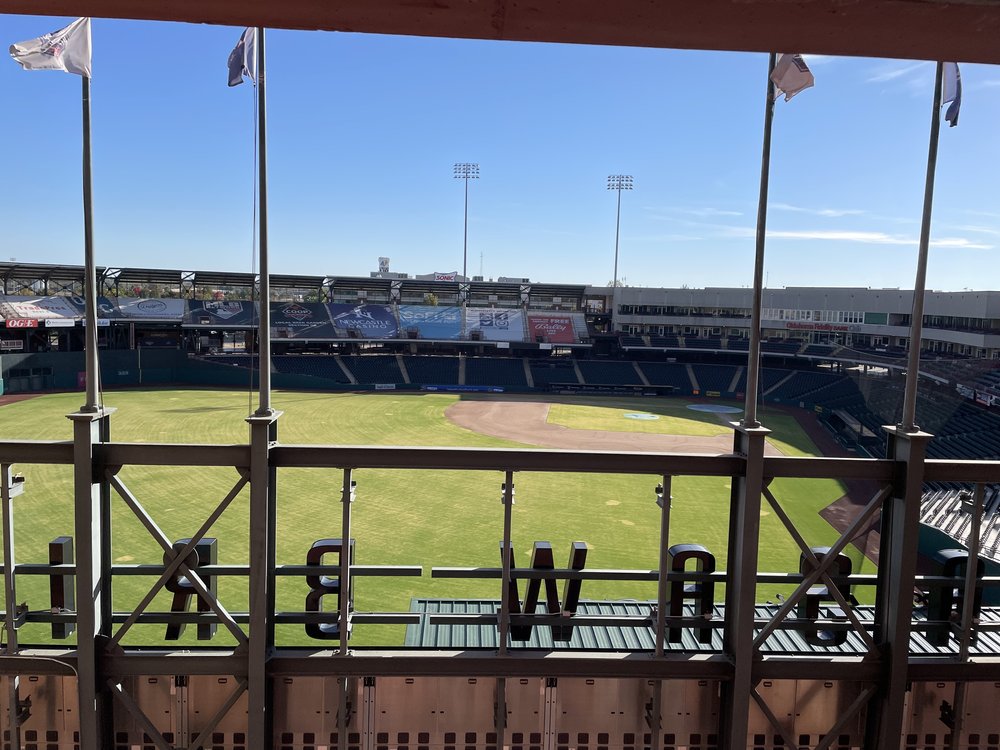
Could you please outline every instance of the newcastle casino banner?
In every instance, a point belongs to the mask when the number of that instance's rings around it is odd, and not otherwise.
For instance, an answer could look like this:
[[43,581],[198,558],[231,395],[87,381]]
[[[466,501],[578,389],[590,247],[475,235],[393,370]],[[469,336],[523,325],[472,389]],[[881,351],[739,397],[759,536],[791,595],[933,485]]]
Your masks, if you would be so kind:
[[271,315],[270,324],[273,339],[326,340],[337,338],[337,333],[331,321],[327,306],[321,303],[292,303],[271,303],[270,311]]
[[256,303],[245,301],[220,301],[188,300],[184,321],[184,325],[195,326],[241,327],[251,327],[257,324]]
[[576,343],[573,320],[570,314],[529,313],[528,318],[528,333],[529,341],[537,341],[549,343],[562,343],[569,344]]
[[403,337],[411,337],[414,333],[416,338],[431,340],[458,340],[462,338],[462,307],[454,306],[399,305],[399,315],[400,331]]
[[391,339],[399,338],[399,326],[391,305],[365,304],[356,305],[335,303],[328,303],[326,306],[338,337],[343,338]]
[[473,339],[477,333],[481,340],[492,341],[508,341],[517,342],[524,341],[525,334],[524,317],[520,309],[474,308],[466,310],[466,338]]

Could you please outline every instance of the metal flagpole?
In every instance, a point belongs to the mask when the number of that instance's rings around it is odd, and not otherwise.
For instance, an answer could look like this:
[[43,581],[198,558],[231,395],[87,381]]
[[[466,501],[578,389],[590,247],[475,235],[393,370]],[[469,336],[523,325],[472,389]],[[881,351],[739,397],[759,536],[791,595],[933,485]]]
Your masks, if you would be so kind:
[[772,125],[775,95],[775,87],[771,77],[776,63],[776,53],[769,54],[760,185],[757,220],[755,262],[747,377],[745,392],[745,411],[742,423],[745,427],[754,428],[760,426],[757,417],[757,396],[759,377],[761,338],[762,292],[770,154]]
[[271,404],[271,383],[269,285],[267,215],[266,148],[266,114],[264,28],[257,26],[256,63],[258,107],[259,201],[259,264],[260,282],[258,328],[259,396],[259,405],[255,416],[266,416],[274,413]]
[[904,432],[914,432],[918,430],[915,424],[915,413],[918,384],[919,364],[927,264],[934,185],[940,126],[940,114],[942,91],[943,63],[939,61],[936,65],[936,74],[926,175],[923,210],[920,235],[916,277],[914,286],[911,319],[909,348],[902,416],[900,427]]
[[100,411],[98,396],[99,390],[99,381],[97,296],[96,270],[94,261],[92,204],[91,135],[90,77],[82,74],[83,162],[82,166],[83,186],[85,259],[85,341],[86,401],[79,411],[86,413],[95,413]]

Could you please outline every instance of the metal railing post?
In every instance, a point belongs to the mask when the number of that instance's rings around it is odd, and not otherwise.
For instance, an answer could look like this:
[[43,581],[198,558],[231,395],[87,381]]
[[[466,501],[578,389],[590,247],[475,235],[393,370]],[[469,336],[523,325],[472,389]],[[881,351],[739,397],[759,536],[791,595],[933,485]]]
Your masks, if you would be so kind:
[[722,686],[721,724],[722,734],[720,746],[732,750],[745,750],[747,745],[748,719],[753,691],[752,671],[754,652],[754,628],[756,581],[762,491],[764,486],[763,459],[765,438],[771,431],[759,426],[753,427],[734,423],[734,452],[744,458],[744,474],[733,478],[730,509],[726,597],[726,621],[723,633],[723,650],[733,662],[733,679]]
[[258,748],[272,747],[273,693],[266,669],[266,663],[274,644],[276,471],[270,464],[270,449],[277,440],[277,420],[283,412],[275,411],[269,414],[249,417],[246,421],[251,425],[250,444],[249,584],[249,643],[247,651],[248,705],[248,746]]
[[881,652],[883,672],[878,694],[869,705],[866,748],[899,748],[904,717],[903,713],[907,684],[908,659],[919,534],[919,514],[922,495],[927,444],[932,435],[921,431],[912,431],[896,426],[887,426],[888,442],[887,457],[898,462],[892,492],[883,505],[881,525],[881,539],[875,612],[875,639]]
[[95,412],[80,411],[67,416],[73,422],[74,518],[76,545],[77,669],[78,679],[80,750],[101,750],[110,743],[111,702],[104,688],[101,639],[111,636],[110,601],[111,573],[109,563],[110,536],[108,503],[109,487],[103,471],[95,473],[95,447],[109,439],[110,417],[115,409],[103,408]]

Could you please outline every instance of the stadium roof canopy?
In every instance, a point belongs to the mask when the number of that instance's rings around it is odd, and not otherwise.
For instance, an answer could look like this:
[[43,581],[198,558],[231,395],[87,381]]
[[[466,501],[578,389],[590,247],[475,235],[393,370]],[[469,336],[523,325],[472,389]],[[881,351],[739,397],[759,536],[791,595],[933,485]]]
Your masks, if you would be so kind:
[[705,0],[572,0],[427,0],[342,0],[320,4],[313,0],[202,0],[165,3],[160,0],[0,0],[0,12],[11,13],[165,20],[230,25],[446,37],[656,47],[758,51],[789,51],[830,54],[1000,63],[1000,4],[994,0]]

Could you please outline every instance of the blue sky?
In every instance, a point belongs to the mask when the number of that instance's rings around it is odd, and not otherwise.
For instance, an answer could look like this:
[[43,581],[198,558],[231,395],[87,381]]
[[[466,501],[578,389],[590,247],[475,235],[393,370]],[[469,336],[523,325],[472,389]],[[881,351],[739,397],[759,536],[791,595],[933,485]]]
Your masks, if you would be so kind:
[[[612,278],[616,196],[605,188],[608,174],[633,174],[636,189],[623,195],[619,276],[633,286],[749,286],[752,276],[767,56],[754,54],[513,43],[269,30],[267,38],[268,149],[271,267],[277,273],[368,275],[382,255],[392,258],[392,269],[413,274],[462,269],[463,184],[451,176],[454,162],[479,162],[482,177],[470,185],[469,274],[527,277],[537,281],[603,284]],[[94,19],[93,116],[96,253],[99,265],[247,271],[252,268],[253,178],[253,90],[249,85],[226,89],[226,59],[242,30],[211,26]],[[913,287],[934,75],[931,62],[808,56],[817,86],[776,107],[766,262],[767,285]],[[80,78],[56,72],[25,72],[10,60],[0,65],[0,170],[0,258],[43,263],[82,263]],[[1000,289],[1000,138],[1000,68],[963,65],[964,99],[960,126],[942,128],[928,279],[931,289]],[[73,19],[0,16],[3,45],[60,28]]]

